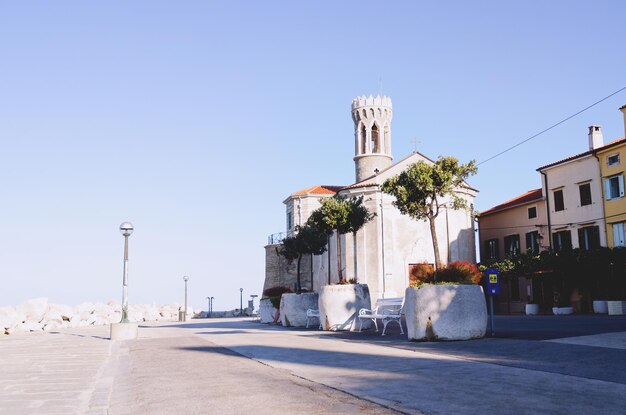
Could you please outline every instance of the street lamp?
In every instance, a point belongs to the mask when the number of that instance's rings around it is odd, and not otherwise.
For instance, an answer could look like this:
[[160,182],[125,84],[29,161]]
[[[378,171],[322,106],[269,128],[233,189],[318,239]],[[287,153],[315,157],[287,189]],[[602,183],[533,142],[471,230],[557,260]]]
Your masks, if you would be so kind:
[[242,302],[242,298],[243,288],[240,288],[240,316],[244,315],[243,314]]
[[213,302],[214,298],[212,295],[210,298],[210,316],[212,316],[213,308]]
[[185,283],[185,289],[184,306],[183,321],[187,321],[187,283],[189,279],[189,277],[184,275],[183,280]]
[[207,318],[210,317],[211,301],[211,297],[206,297],[207,301],[208,301],[207,306],[208,306],[207,311],[207,315],[206,313]]
[[123,279],[122,317],[120,323],[111,323],[110,329],[110,340],[127,340],[137,338],[138,332],[138,324],[130,322],[128,318],[128,238],[132,233],[134,229],[133,225],[129,222],[124,222],[120,225],[119,229],[125,239],[124,246]]
[[132,223],[128,222],[123,222],[120,226],[120,231],[124,237],[125,240],[124,245],[124,251],[123,274],[123,288],[122,311],[122,323],[129,323],[128,316],[128,240],[129,236],[133,233],[134,229]]

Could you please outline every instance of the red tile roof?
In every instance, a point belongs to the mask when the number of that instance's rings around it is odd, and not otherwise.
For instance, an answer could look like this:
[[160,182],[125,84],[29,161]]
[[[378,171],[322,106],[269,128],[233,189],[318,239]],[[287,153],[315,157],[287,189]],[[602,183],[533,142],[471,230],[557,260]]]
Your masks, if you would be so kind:
[[332,195],[336,194],[339,190],[343,188],[343,186],[316,185],[311,187],[294,192],[291,196],[300,196],[309,194],[326,195]]
[[620,138],[622,139],[615,140],[595,149],[589,150],[585,152],[574,155],[561,160],[538,168],[537,171],[540,171],[546,168],[555,166],[562,163],[580,158],[585,156],[590,155],[600,150],[606,149],[614,146],[626,141],[625,137]]
[[506,202],[502,204],[496,206],[490,209],[480,213],[480,216],[491,214],[505,209],[521,205],[542,199],[542,189],[540,188],[529,191]]

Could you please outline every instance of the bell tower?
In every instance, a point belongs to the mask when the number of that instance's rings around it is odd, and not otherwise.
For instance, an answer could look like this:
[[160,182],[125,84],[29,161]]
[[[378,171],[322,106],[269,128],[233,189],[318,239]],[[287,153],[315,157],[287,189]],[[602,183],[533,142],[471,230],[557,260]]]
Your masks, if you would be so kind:
[[393,158],[391,154],[391,131],[392,109],[391,98],[384,96],[378,96],[374,97],[370,95],[368,98],[364,96],[353,99],[352,104],[352,116],[355,127],[355,160],[356,182],[359,182],[390,166]]

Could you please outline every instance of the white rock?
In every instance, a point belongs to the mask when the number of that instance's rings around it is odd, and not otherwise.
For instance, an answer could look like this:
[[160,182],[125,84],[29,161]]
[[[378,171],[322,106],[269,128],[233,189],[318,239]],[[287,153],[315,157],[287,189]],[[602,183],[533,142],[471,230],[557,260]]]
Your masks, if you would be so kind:
[[16,307],[17,312],[25,315],[26,321],[38,322],[41,321],[44,315],[47,311],[49,306],[47,298],[42,297],[40,298],[30,299],[19,305]]
[[436,339],[443,340],[464,340],[484,337],[488,323],[486,303],[482,287],[478,285],[449,285],[423,285],[417,288],[407,287],[405,297],[405,312],[408,340],[417,340]]
[[[317,310],[319,297],[317,293],[304,293],[300,294],[286,293],[281,295],[280,312],[280,318],[281,324],[285,327],[306,327],[307,323],[307,310],[312,309]],[[318,321],[313,322],[314,327],[318,325]]]
[[[323,287],[319,295],[319,303],[320,319],[325,330],[343,330],[358,331],[359,325],[356,316],[361,308],[372,309],[369,291],[367,284],[347,284],[345,285],[328,285]],[[371,321],[368,320],[363,322],[363,328],[370,328]]]
[[52,319],[54,320],[48,320],[43,327],[43,330],[46,331],[57,330],[64,327],[64,321],[61,319],[56,320]]
[[33,321],[27,321],[23,323],[22,322],[22,327],[23,331],[40,331],[43,329],[43,325],[41,323]]
[[4,307],[0,307],[0,332],[4,332],[3,329],[8,328],[14,325],[23,321],[19,313],[12,307],[8,306]]
[[49,306],[49,310],[47,314],[49,314],[53,312],[58,314],[53,314],[56,315],[60,314],[62,319],[64,320],[68,320],[69,321],[74,314],[75,312],[74,308],[66,305],[58,304],[50,304]]

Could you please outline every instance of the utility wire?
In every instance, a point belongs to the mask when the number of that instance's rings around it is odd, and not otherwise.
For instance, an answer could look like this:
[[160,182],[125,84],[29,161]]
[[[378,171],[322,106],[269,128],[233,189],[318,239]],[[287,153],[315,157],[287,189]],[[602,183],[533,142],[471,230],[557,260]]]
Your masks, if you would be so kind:
[[626,90],[626,85],[618,90],[603,98],[579,111],[569,116],[545,129],[500,152],[489,158],[476,164],[478,166],[496,158],[521,145],[537,137],[582,113],[602,102],[624,90]]

